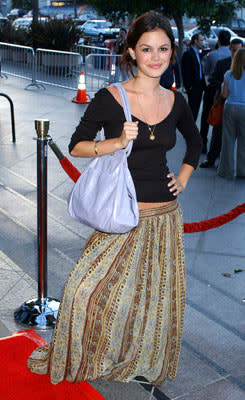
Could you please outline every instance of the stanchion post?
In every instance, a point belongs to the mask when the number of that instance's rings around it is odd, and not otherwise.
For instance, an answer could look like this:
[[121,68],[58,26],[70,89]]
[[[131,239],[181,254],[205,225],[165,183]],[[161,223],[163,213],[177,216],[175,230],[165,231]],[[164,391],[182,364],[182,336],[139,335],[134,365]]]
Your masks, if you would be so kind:
[[35,120],[35,127],[37,134],[37,216],[38,265],[38,298],[29,300],[22,305],[15,311],[14,316],[17,321],[25,325],[32,326],[38,329],[47,329],[54,326],[56,321],[59,305],[59,301],[53,298],[47,297],[47,147],[49,140],[48,132],[49,128],[49,120],[40,119],[42,120]]
[[48,140],[49,120],[35,120],[35,128],[38,136],[37,143],[37,183],[38,181],[37,189],[37,207],[38,211],[37,216],[38,249],[38,267],[39,271],[38,282],[38,297],[41,301],[47,297],[47,148]]

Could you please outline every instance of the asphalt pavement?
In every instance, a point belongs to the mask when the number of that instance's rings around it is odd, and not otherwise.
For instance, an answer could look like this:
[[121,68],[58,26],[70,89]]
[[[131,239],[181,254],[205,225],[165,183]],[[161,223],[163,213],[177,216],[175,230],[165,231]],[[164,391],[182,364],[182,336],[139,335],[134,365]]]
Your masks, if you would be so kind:
[[[187,288],[186,311],[182,347],[177,378],[172,382],[166,382],[154,391],[154,397],[160,400],[241,400],[245,398],[245,336],[244,309],[245,305],[242,301],[245,296],[245,214],[221,227],[200,233],[185,234]],[[46,85],[46,90],[33,88],[24,91],[27,81],[10,75],[8,79],[0,78],[0,91],[9,95],[14,103],[16,126],[16,143],[12,143],[9,104],[5,98],[0,97],[0,336],[5,336],[24,328],[16,323],[13,316],[14,310],[27,300],[37,296],[37,201],[36,148],[34,120],[42,118],[50,120],[50,134],[63,152],[69,157],[67,147],[71,136],[86,106],[71,102],[76,92]],[[66,175],[52,151],[48,148],[48,295],[60,299],[66,278],[78,259],[91,230],[71,219],[67,212],[67,198],[73,185],[72,181]],[[185,192],[179,198],[183,209],[185,222],[200,221],[220,215],[243,203],[245,198],[245,180],[226,180],[217,176],[216,168],[206,169],[196,169]],[[138,383],[123,384],[99,380],[91,384],[108,400],[149,400],[149,392]],[[177,146],[167,154],[171,170],[177,173],[184,155],[185,144],[180,134],[178,134]],[[70,159],[77,168],[82,169],[89,160]],[[53,333],[49,331],[38,331],[48,342]]]

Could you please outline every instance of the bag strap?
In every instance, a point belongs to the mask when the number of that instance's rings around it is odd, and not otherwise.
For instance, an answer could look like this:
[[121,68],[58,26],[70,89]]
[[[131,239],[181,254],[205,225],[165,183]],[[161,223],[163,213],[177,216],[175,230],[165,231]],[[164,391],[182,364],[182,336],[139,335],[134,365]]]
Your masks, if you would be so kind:
[[[114,83],[110,86],[116,86],[119,92],[120,97],[126,120],[126,121],[131,122],[132,122],[131,112],[130,107],[128,96],[122,84],[118,82]],[[128,158],[132,150],[133,144],[133,140],[131,140],[125,150],[126,152]],[[100,133],[101,139],[101,140],[105,140],[104,130],[102,129]]]

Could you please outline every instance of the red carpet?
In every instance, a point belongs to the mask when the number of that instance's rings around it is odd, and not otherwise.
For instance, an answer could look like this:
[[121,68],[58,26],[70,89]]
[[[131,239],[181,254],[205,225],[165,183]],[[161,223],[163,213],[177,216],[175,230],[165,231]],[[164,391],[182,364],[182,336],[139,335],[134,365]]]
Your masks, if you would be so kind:
[[85,382],[74,384],[64,381],[57,385],[51,385],[49,375],[37,375],[30,372],[26,366],[27,358],[36,347],[47,343],[33,330],[29,329],[27,330],[18,332],[12,336],[0,339],[0,399],[3,400],[87,400],[106,400],[92,386]]

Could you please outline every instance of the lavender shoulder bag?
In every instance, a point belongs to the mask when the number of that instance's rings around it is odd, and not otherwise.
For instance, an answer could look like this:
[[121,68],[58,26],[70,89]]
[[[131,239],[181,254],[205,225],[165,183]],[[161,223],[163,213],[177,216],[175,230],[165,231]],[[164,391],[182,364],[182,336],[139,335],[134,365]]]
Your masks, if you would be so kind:
[[[130,154],[133,146],[132,140],[125,149],[119,150],[113,153],[94,158],[87,168],[83,171],[80,177],[76,183],[68,199],[68,209],[71,216],[81,223],[100,231],[108,233],[125,233],[137,226],[139,219],[139,213],[134,184],[128,167],[127,158]],[[118,88],[126,119],[129,123],[132,121],[129,103],[127,93],[120,83],[112,84]],[[102,128],[101,135],[101,140],[105,140],[104,132]]]

